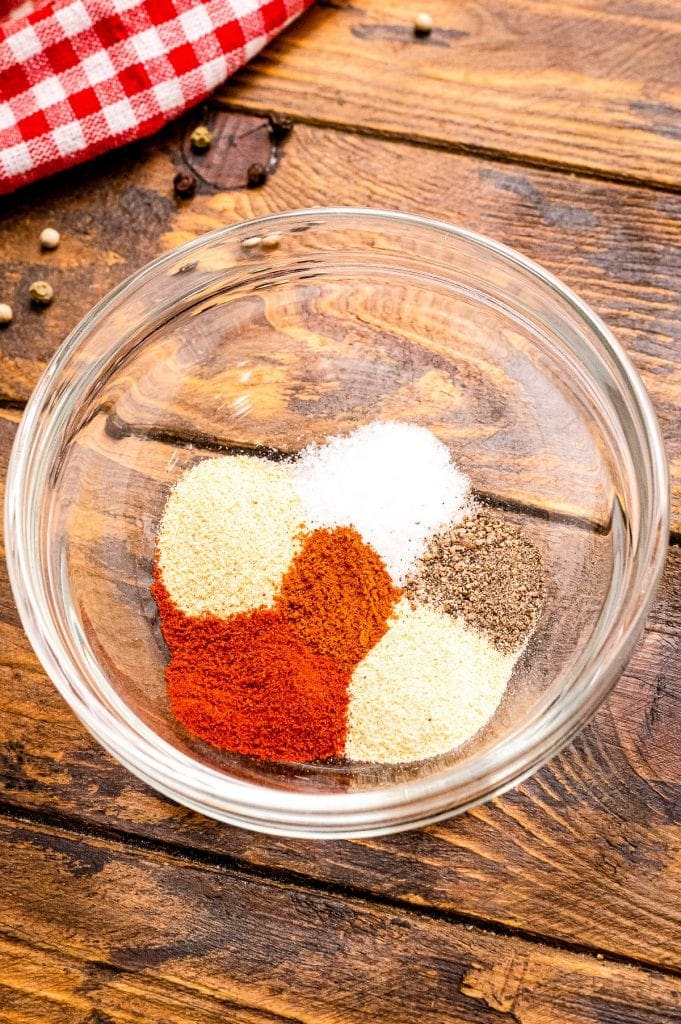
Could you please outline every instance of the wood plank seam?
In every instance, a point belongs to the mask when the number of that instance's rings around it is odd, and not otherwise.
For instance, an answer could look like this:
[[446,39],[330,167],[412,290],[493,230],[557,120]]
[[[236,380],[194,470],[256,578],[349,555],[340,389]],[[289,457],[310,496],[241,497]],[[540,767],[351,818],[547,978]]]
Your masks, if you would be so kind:
[[26,406],[26,402],[22,399],[15,399],[4,397],[0,397],[0,410],[7,411],[16,411],[23,412]]
[[586,943],[570,942],[527,929],[505,926],[499,922],[464,913],[416,904],[404,899],[379,894],[359,886],[330,883],[290,869],[268,869],[234,856],[216,854],[180,843],[151,839],[120,829],[89,825],[68,814],[31,810],[2,799],[0,803],[0,815],[13,823],[42,827],[94,842],[114,842],[127,849],[170,860],[177,864],[221,872],[226,872],[286,887],[297,887],[326,896],[363,902],[377,907],[447,924],[464,926],[467,930],[481,929],[500,938],[519,939],[534,945],[586,956],[675,978],[681,978],[681,971],[645,958],[623,956],[607,949]]
[[211,100],[222,109],[237,114],[245,114],[257,117],[267,117],[273,115],[285,115],[295,124],[383,141],[405,144],[434,151],[472,157],[504,165],[514,165],[592,181],[601,181],[675,195],[681,194],[681,184],[653,180],[642,176],[603,170],[573,162],[533,158],[528,154],[468,143],[440,140],[430,136],[377,128],[333,119],[295,113],[279,106],[265,107],[236,102],[216,95]]
[[[219,439],[193,431],[183,434],[169,430],[146,427],[137,428],[112,413],[107,417],[106,432],[117,439],[134,437],[169,445],[175,448],[188,448],[197,452],[216,452],[227,455],[248,455],[262,457],[275,461],[284,461],[297,455],[295,448],[289,451],[261,445],[244,445],[224,437]],[[543,506],[474,488],[473,494],[486,505],[505,511],[545,520],[602,535],[609,533],[610,523],[604,524],[566,512],[550,512]],[[0,410],[4,407],[0,398]]]
[[[198,993],[216,1003],[216,1009],[233,1011],[247,1009],[256,1016],[261,1015],[269,1024],[273,1019],[284,1024],[306,1024],[300,1018],[276,1013],[276,1018],[271,1011],[263,1012],[257,1004],[248,1005],[243,1002],[234,1002],[221,993],[205,985],[193,984],[176,976],[167,976],[156,979],[171,991]],[[0,927],[0,943],[23,950],[56,955],[61,963],[76,966],[82,963],[83,957],[65,948],[63,943],[55,944],[24,937],[20,939],[14,934]],[[108,962],[100,964],[105,973],[126,979],[126,983],[139,986],[139,994],[144,998],[147,990],[140,986],[139,970],[120,963]],[[99,960],[88,957],[86,962],[93,968],[100,966]],[[54,995],[50,992],[50,998],[55,999]],[[0,1016],[0,1022],[5,1020]],[[3,981],[0,986],[7,983]]]

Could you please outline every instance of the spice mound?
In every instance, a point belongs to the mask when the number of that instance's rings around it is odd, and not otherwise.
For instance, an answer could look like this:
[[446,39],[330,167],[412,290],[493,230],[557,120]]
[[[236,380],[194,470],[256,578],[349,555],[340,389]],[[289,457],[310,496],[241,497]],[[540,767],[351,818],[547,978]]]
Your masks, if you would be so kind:
[[176,605],[189,615],[211,614],[224,617],[272,603],[283,575],[300,547],[299,537],[304,513],[287,468],[281,464],[247,456],[232,456],[225,458],[204,460],[192,467],[178,482],[170,493],[158,533],[157,559],[163,580]]
[[350,686],[348,729],[346,752],[354,760],[381,762],[403,762],[440,754],[457,747],[481,728],[499,704],[516,659],[497,651],[484,636],[455,619],[425,606],[412,607],[404,598],[397,607],[389,629],[354,672]]
[[176,719],[191,735],[227,751],[274,761],[311,762],[335,758],[374,763],[400,763],[432,757],[456,749],[483,728],[500,703],[516,663],[538,621],[543,601],[543,569],[538,551],[521,529],[474,503],[469,479],[453,464],[448,449],[428,431],[414,423],[375,422],[303,450],[294,461],[276,463],[255,456],[227,455],[196,462],[171,489],[158,531],[153,591],[170,657],[166,670],[168,699]]
[[386,632],[389,616],[401,592],[394,587],[380,557],[361,538],[355,529],[342,527],[334,530],[315,530],[305,538],[301,552],[294,559],[283,579],[276,605],[296,636],[313,650],[353,669]]
[[173,655],[166,671],[169,701],[177,718],[194,735],[220,748],[273,760],[306,761],[337,755],[343,744],[347,711],[348,672],[333,660],[324,657],[299,640],[288,622],[276,611],[261,609],[236,615],[227,620],[209,616],[189,618],[173,606],[160,580],[155,581],[154,593],[163,617],[166,640]]
[[424,551],[428,537],[437,529],[461,518],[467,506],[471,482],[453,465],[448,449],[429,431],[412,423],[375,422],[359,428],[348,436],[331,438],[322,446],[313,446],[303,451],[294,467],[296,485],[305,509],[306,520],[312,527],[353,525],[383,560],[395,584],[401,585],[414,560]]
[[432,537],[425,552],[408,578],[405,589],[415,605],[419,603],[461,618],[471,627],[484,633],[499,651],[509,653],[517,649],[534,627],[542,604],[541,561],[538,551],[520,528],[482,509]]

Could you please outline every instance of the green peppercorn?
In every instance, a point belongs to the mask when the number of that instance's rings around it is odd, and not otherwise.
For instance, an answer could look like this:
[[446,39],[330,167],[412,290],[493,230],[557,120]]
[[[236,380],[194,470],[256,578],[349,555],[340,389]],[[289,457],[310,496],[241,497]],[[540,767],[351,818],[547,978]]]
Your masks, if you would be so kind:
[[193,149],[198,152],[204,152],[209,148],[213,140],[213,134],[209,128],[205,126],[199,126],[191,133],[190,141]]
[[32,301],[38,305],[48,305],[53,301],[54,293],[52,286],[46,281],[39,280],[32,283],[29,287],[29,294]]

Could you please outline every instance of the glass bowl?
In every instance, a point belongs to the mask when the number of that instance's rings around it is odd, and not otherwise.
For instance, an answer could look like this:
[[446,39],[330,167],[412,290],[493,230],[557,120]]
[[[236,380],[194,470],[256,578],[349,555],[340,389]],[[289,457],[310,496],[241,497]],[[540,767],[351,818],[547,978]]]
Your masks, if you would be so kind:
[[[273,215],[212,232],[158,259],[111,292],[70,335],[47,368],[25,411],[10,462],[6,509],[7,557],[14,593],[25,629],[45,669],[80,719],[109,752],[147,783],[181,803],[221,820],[266,832],[319,838],[378,834],[409,828],[463,811],[523,780],[573,738],[610,692],[640,632],[663,564],[668,532],[668,481],[662,441],[648,397],[631,364],[602,322],[558,280],[514,251],[470,232],[413,216],[363,209],[315,209]],[[150,588],[156,529],[170,487],[198,459],[229,451],[279,458],[375,419],[399,419],[425,425],[446,444],[482,499],[527,530],[544,555],[549,592],[538,629],[518,665],[501,706],[486,728],[459,750],[426,761],[398,766],[273,764],[223,753],[191,738],[170,714],[164,686],[165,649]]]

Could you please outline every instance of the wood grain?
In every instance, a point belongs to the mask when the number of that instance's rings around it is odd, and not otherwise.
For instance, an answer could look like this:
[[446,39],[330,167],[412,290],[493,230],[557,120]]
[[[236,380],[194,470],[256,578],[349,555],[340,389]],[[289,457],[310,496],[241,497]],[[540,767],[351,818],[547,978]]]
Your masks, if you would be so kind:
[[[340,886],[415,907],[424,906],[477,922],[492,921],[498,926],[681,970],[681,850],[677,841],[681,814],[681,772],[677,756],[681,708],[677,684],[681,642],[681,549],[671,547],[664,582],[645,635],[617,688],[591,725],[571,747],[518,789],[456,820],[410,834],[361,841],[316,843],[257,836],[210,821],[162,799],[113,762],[83,730],[43,673],[21,630],[0,561],[0,786],[4,806],[36,814],[59,815],[95,829],[113,830],[172,845],[191,857],[196,850],[251,871],[275,870],[330,886]],[[16,413],[0,415],[0,478],[16,424]],[[134,676],[140,646],[133,637],[120,668]],[[122,628],[114,614],[112,631]],[[96,587],[110,586],[103,578]]]
[[146,1024],[201,1024],[276,1022],[362,1024],[461,1021],[484,1024],[506,1019],[522,1024],[617,1022],[668,1024],[681,1020],[681,980],[661,973],[588,957],[401,911],[225,871],[217,865],[197,865],[182,859],[45,827],[0,820],[0,921],[0,1021],[37,1024],[139,1022]]
[[[46,677],[23,634],[0,557],[0,807],[0,1022],[6,1024],[218,1024],[446,1021],[595,1024],[681,1021],[681,773],[680,765],[681,548],[671,547],[662,587],[643,639],[613,694],[578,740],[524,785],[459,819],[402,836],[322,844],[258,836],[202,818],[152,792],[109,758],[81,727]],[[680,305],[681,75],[677,5],[666,0],[625,0],[614,10],[590,0],[560,6],[539,0],[486,4],[431,2],[436,29],[428,40],[415,41],[411,29],[414,11],[403,2],[320,0],[315,9],[227,86],[212,117],[227,141],[230,123],[248,129],[249,113],[286,109],[302,120],[281,151],[279,167],[262,189],[225,192],[207,186],[189,203],[173,197],[171,179],[186,157],[186,136],[196,113],[157,137],[6,199],[0,206],[0,300],[13,303],[16,321],[0,333],[0,404],[21,406],[57,345],[97,299],[147,260],[208,229],[263,213],[313,204],[372,204],[442,217],[514,245],[561,276],[603,315],[629,350],[651,393],[665,433],[673,473],[673,529],[681,535]],[[0,410],[0,495],[19,412]],[[46,276],[57,288],[54,305],[40,312],[27,302],[28,283]],[[221,186],[240,183],[250,155],[245,150],[219,170]],[[37,235],[50,222],[62,230],[63,244],[53,253],[40,252]],[[136,648],[125,653],[134,673]]]
[[415,39],[412,23],[418,7],[403,0],[363,0],[359,3],[321,2],[222,89],[225,101],[249,110],[280,109],[313,122],[404,136],[423,142],[519,157],[524,160],[680,187],[681,183],[681,65],[679,61],[678,7],[667,0],[650,0],[613,5],[594,0],[559,4],[538,0],[487,0],[483,3],[431,0],[427,8],[434,21],[434,32],[426,39]]
[[[16,307],[15,323],[0,333],[0,398],[13,403],[25,401],[46,361],[71,328],[108,289],[153,256],[214,227],[282,209],[318,204],[370,204],[440,217],[496,237],[538,260],[576,289],[601,314],[630,353],[651,394],[664,431],[672,471],[673,528],[681,532],[681,421],[678,415],[678,395],[681,390],[681,310],[678,282],[681,271],[681,197],[611,184],[591,182],[330,131],[298,126],[284,148],[280,167],[264,188],[197,196],[190,202],[176,202],[171,193],[171,180],[182,152],[182,125],[159,141],[109,156],[74,175],[61,175],[50,190],[27,189],[0,213],[0,250],[11,255],[0,268],[0,293]],[[39,274],[55,282],[58,298],[43,313],[29,308],[23,296],[28,282]],[[59,250],[40,256],[37,240],[42,225],[57,222],[64,236]]]

